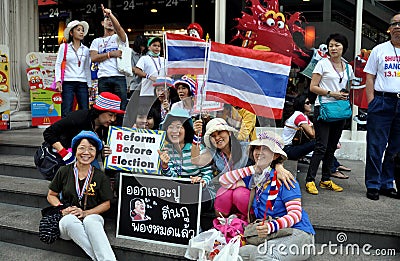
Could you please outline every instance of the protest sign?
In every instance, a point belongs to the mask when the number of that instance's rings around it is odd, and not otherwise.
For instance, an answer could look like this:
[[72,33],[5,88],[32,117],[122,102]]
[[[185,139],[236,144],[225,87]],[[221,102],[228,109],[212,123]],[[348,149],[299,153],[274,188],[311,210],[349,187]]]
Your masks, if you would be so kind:
[[116,237],[119,238],[131,239],[168,245],[173,245],[182,247],[186,247],[190,239],[198,234],[199,230],[201,206],[201,184],[191,184],[190,179],[182,179],[151,175],[130,174],[122,173],[120,178],[118,211]]
[[106,169],[121,170],[126,172],[147,173],[159,173],[159,166],[160,164],[158,151],[164,143],[165,137],[165,131],[140,129],[121,127],[113,127],[115,126],[109,128],[108,143],[113,153],[107,157],[104,164]]

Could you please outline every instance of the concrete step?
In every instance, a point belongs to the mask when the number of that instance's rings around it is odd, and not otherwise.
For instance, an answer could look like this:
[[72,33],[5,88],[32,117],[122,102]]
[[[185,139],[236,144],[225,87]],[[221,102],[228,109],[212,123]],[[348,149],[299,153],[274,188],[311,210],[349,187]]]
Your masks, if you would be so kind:
[[2,141],[2,143],[0,145],[0,155],[10,155],[27,156],[31,157],[33,160],[33,156],[36,151],[39,147],[40,146],[34,145],[29,145],[31,146],[20,144],[9,144]]
[[[13,244],[65,254],[68,254],[80,257],[86,257],[85,253],[75,244],[71,241],[67,241],[59,239],[54,244],[48,245],[40,241],[38,237],[38,226],[41,216],[39,208],[36,208],[0,203],[0,241]],[[140,241],[115,238],[115,228],[116,224],[106,219],[105,226],[106,231],[113,249],[116,255],[118,260],[144,260],[148,261],[159,260],[164,260],[168,261],[177,260],[185,260],[183,257],[185,249],[180,247],[168,246],[145,242]]]
[[46,250],[38,249],[10,243],[2,242],[0,240],[0,260],[7,260],[30,261],[51,261],[55,260],[60,261],[83,261],[88,260],[87,258],[68,255]]
[[0,161],[0,175],[5,175],[9,176],[22,177],[37,179],[43,179],[42,174],[37,170],[33,160],[33,155],[29,156],[25,156],[8,154],[1,154]]
[[5,203],[32,207],[43,208],[48,205],[46,198],[47,193],[48,189],[49,181],[36,179],[17,177],[10,176],[0,175],[0,202]]

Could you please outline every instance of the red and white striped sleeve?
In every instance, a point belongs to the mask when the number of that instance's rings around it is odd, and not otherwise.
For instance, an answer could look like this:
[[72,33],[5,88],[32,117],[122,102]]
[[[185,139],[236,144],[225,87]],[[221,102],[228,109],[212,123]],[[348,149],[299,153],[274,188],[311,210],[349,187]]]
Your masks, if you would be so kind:
[[287,214],[275,220],[268,222],[268,234],[270,234],[276,232],[280,229],[285,228],[289,228],[291,227],[300,221],[302,217],[302,209],[301,202],[296,200],[292,200],[285,203],[285,205],[287,210]]
[[237,185],[237,182],[244,178],[253,174],[254,172],[254,167],[252,166],[248,166],[250,167],[246,167],[239,169],[235,170],[224,173],[219,179],[220,184],[225,188],[230,189],[235,189]]

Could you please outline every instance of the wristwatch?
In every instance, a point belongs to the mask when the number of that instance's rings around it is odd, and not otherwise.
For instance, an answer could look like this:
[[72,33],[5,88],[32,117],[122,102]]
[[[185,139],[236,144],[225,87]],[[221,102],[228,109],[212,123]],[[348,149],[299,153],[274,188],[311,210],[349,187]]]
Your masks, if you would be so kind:
[[330,98],[330,95],[331,91],[328,91],[326,95],[327,98]]

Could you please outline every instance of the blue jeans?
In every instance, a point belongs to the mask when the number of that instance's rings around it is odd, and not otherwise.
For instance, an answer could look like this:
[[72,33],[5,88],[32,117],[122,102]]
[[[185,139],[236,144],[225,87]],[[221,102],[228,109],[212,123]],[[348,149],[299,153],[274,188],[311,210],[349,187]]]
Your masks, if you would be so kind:
[[80,109],[88,109],[89,103],[88,87],[86,82],[68,81],[64,81],[62,85],[62,98],[61,111],[62,117],[64,117],[72,111],[74,96],[75,94],[79,108]]
[[[126,80],[125,76],[111,76],[109,77],[102,77],[98,79],[98,93],[104,92],[108,92],[112,93],[116,95],[121,99],[121,102],[120,109],[124,111],[127,105],[127,87]],[[119,114],[117,116],[116,125],[118,126],[122,126],[123,122],[123,115]]]
[[121,110],[125,110],[127,103],[127,86],[125,76],[112,76],[108,77],[102,77],[98,79],[98,93],[105,92],[109,92],[114,94],[118,96],[121,100]]
[[[400,99],[396,98],[377,96],[368,104],[367,125],[367,151],[366,156],[365,183],[367,188],[378,189],[388,189],[393,188],[394,172],[394,163],[393,158],[396,153],[400,151]],[[382,164],[382,159],[385,152],[385,155]]]
[[283,148],[287,155],[289,160],[297,160],[305,156],[309,153],[313,151],[316,143],[315,140],[313,140],[303,144],[294,146],[292,145],[288,145]]

